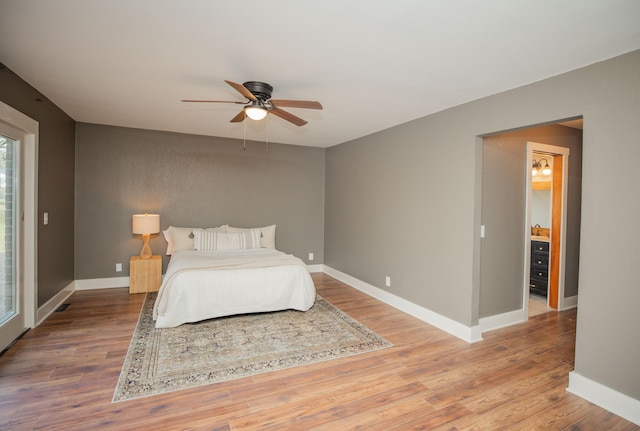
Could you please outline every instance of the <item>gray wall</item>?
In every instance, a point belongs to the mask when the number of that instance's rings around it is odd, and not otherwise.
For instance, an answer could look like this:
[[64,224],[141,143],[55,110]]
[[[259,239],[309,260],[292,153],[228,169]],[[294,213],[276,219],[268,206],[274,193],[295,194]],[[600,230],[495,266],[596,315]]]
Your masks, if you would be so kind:
[[485,238],[481,241],[480,298],[480,318],[521,309],[523,302],[524,254],[529,244],[524,238],[526,215],[526,172],[530,169],[527,165],[526,145],[527,141],[570,148],[568,188],[566,206],[567,218],[565,277],[565,297],[576,296],[578,289],[580,226],[582,146],[582,130],[553,125],[530,128],[524,130],[485,137],[483,145],[482,196],[482,223],[485,227]]
[[[38,208],[39,216],[37,257],[38,261],[37,291],[38,305],[40,307],[74,280],[74,180],[75,122],[48,99],[6,67],[0,65],[0,100],[33,119],[39,122],[38,189]],[[49,212],[49,224],[45,227],[42,222],[44,212]]]
[[471,323],[471,275],[474,204],[474,159],[473,146],[465,145],[465,135],[460,127],[448,119],[451,115],[446,111],[344,144],[329,148],[327,152],[325,236],[325,264],[373,285],[384,289],[385,276],[391,276],[390,292],[467,325]]
[[480,313],[480,237],[482,190],[482,135],[582,116],[584,121],[582,181],[582,206],[579,279],[580,291],[575,369],[579,374],[640,400],[640,375],[636,368],[640,361],[639,314],[640,292],[637,286],[640,275],[640,232],[636,226],[640,216],[640,172],[635,165],[640,158],[640,50],[598,64],[469,103],[328,149],[326,163],[325,264],[384,289],[384,275],[392,276],[391,292],[468,326],[477,325]]
[[[276,224],[276,244],[278,249],[295,255],[306,261],[310,252],[314,252],[314,263],[322,263],[323,255],[324,149],[270,143],[267,152],[265,143],[249,142],[244,152],[242,140],[237,140],[79,123],[77,127],[76,172],[76,279],[128,276],[130,256],[139,254],[142,244],[141,236],[131,234],[131,215],[137,213],[159,213],[162,230],[171,225],[189,227],[212,227],[224,224],[241,227],[258,227]],[[152,236],[151,247],[154,254],[165,254],[166,242],[160,234]],[[123,263],[123,273],[115,273],[115,263]],[[164,269],[169,260],[164,256]]]

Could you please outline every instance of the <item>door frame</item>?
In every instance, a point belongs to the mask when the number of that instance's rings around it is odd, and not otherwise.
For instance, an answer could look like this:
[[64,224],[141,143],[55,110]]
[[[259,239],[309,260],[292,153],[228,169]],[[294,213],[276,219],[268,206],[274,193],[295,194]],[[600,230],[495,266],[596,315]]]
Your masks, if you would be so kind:
[[22,236],[21,248],[18,258],[18,282],[22,283],[23,293],[21,308],[24,313],[24,323],[26,328],[36,327],[36,318],[38,305],[37,300],[37,249],[38,207],[37,203],[38,157],[38,145],[39,123],[35,120],[6,104],[0,101],[0,121],[19,132],[21,173],[20,174],[22,206],[20,210],[22,222],[21,230]]
[[[554,292],[557,296],[557,310],[562,310],[566,307],[564,302],[565,282],[566,240],[568,181],[569,175],[568,171],[570,150],[569,148],[527,141],[526,146],[527,151],[526,200],[525,244],[530,244],[531,234],[532,190],[532,178],[531,167],[533,163],[533,152],[544,153],[554,157],[554,172],[559,156],[561,160],[561,188],[556,184],[552,185],[552,202],[556,202],[553,196],[557,197],[557,192],[561,192],[561,207],[559,212],[556,208],[552,208],[553,218],[551,222],[552,227],[550,240],[550,244],[558,244],[558,253],[553,257],[557,256],[557,268],[554,268],[554,276],[558,280],[552,280],[550,274],[549,289],[553,288],[558,292]],[[523,307],[528,317],[529,282],[530,272],[531,250],[530,246],[526,246],[524,255],[525,265],[523,284]],[[551,295],[547,294],[547,303],[548,307]],[[558,236],[557,230],[559,230],[559,239],[553,235]],[[550,254],[550,266],[551,264],[551,252]],[[549,272],[552,272],[550,267]]]

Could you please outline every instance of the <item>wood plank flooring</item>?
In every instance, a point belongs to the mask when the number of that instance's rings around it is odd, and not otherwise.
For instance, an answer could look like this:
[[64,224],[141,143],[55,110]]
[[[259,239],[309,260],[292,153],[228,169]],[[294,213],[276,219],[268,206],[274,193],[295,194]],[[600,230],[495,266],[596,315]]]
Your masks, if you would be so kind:
[[533,317],[526,323],[488,333],[480,343],[468,344],[374,299],[324,274],[313,274],[320,295],[391,342],[395,347],[371,353],[126,402],[110,403],[144,296],[129,294],[126,288],[80,291],[73,294],[65,311],[53,314],[43,324],[29,332],[0,358],[0,429],[5,430],[308,430],[564,430],[593,430],[632,431],[640,428],[566,391],[569,371],[573,368],[576,311],[554,312]]

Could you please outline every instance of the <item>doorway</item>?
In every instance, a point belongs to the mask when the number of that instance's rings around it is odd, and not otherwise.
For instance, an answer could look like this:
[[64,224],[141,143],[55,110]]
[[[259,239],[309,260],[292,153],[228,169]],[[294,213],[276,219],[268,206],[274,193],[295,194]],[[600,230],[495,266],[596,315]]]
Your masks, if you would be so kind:
[[[527,141],[527,165],[532,167],[527,172],[527,226],[525,235],[530,240],[525,242],[525,274],[529,275],[528,283],[524,282],[523,305],[529,317],[544,311],[564,309],[564,274],[566,246],[566,219],[568,172],[570,149]],[[542,298],[547,308],[537,306]],[[535,306],[536,310],[529,310],[530,306]]]
[[[571,156],[557,162],[570,177],[564,183],[569,188],[562,207],[566,226],[559,225],[566,236],[564,244],[566,260],[557,276],[559,289],[564,282],[564,294],[558,291],[558,309],[562,310],[577,305],[577,296],[579,264],[581,189],[582,133],[581,127],[570,127],[564,122],[492,134],[482,137],[482,168],[480,220],[479,299],[479,321],[482,332],[528,320],[531,247],[531,222],[529,193],[533,154],[527,143],[542,143],[551,147],[539,147],[537,151],[552,154],[563,154],[554,147],[570,149]],[[562,193],[556,192],[555,197],[562,197]],[[548,226],[550,240],[552,227]]]

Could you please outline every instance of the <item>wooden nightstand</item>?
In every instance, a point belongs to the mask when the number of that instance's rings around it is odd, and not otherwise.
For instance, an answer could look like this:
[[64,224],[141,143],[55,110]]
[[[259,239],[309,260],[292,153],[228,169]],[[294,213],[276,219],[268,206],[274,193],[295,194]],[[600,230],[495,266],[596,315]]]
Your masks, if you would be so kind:
[[154,292],[159,290],[161,284],[162,264],[162,257],[159,255],[155,255],[148,259],[141,259],[140,256],[133,256],[130,260],[130,293],[135,293]]

